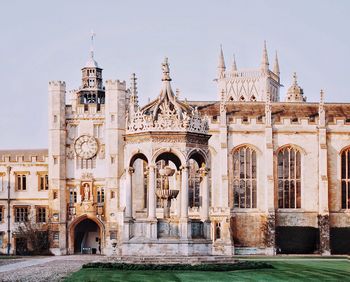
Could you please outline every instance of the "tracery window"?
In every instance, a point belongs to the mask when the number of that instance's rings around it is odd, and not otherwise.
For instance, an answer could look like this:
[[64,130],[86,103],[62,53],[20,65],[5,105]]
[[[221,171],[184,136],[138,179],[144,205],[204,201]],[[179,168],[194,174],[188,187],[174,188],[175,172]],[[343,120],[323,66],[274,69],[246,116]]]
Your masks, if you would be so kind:
[[292,147],[286,147],[278,152],[278,191],[278,208],[301,208],[301,156],[300,151]]
[[256,151],[251,148],[247,146],[243,146],[234,151],[233,156],[233,179],[234,201],[234,208],[256,208],[256,204],[257,200],[256,198],[257,188],[257,170]]
[[190,159],[189,164],[189,195],[188,193],[189,199],[189,207],[199,207],[200,205],[200,176],[198,172],[200,170],[196,161],[192,159]]
[[350,148],[348,148],[341,153],[341,205],[342,209],[350,209]]

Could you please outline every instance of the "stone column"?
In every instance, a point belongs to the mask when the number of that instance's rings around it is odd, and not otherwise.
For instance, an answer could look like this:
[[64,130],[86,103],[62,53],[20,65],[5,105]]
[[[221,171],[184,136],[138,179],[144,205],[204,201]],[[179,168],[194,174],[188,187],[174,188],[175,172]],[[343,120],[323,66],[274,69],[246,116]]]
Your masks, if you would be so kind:
[[176,188],[179,192],[179,193],[176,199],[176,214],[179,218],[180,217],[181,211],[181,175],[180,171],[177,171],[175,175],[176,183]]
[[201,212],[201,216],[203,221],[207,221],[209,218],[209,188],[208,173],[208,169],[204,166],[200,168],[200,172],[202,180],[201,183],[202,199],[202,203],[201,208],[202,208]]
[[187,166],[183,166],[185,167],[182,167],[182,171],[181,192],[181,204],[180,225],[180,235],[181,239],[186,240],[191,238],[191,226],[188,217],[188,175],[189,171]]
[[155,167],[154,165],[150,165],[149,168],[149,184],[148,203],[148,219],[152,220],[156,218],[156,203],[155,184]]
[[204,166],[203,165],[200,169],[200,173],[202,178],[201,184],[202,200],[201,211],[201,215],[204,226],[204,237],[209,240],[211,236],[210,227],[211,226],[209,216],[209,188],[208,173],[208,169]]
[[276,225],[275,202],[274,174],[273,163],[274,165],[273,139],[272,116],[271,96],[269,91],[266,92],[265,117],[265,144],[264,153],[266,161],[264,164],[265,170],[265,184],[264,191],[265,201],[264,206],[266,215],[264,223],[265,227],[264,231],[265,255],[276,255],[276,241],[275,237]]
[[127,219],[131,219],[132,217],[132,174],[134,171],[135,170],[131,167],[128,167],[126,170],[126,179],[125,186],[126,184],[125,191],[126,200],[125,217]]
[[156,192],[155,173],[155,165],[150,165],[149,168],[149,175],[148,196],[148,222],[147,237],[150,239],[157,239],[157,228],[156,207],[156,195],[155,190]]
[[182,167],[182,173],[181,192],[181,219],[187,219],[188,217],[188,183],[188,167]]

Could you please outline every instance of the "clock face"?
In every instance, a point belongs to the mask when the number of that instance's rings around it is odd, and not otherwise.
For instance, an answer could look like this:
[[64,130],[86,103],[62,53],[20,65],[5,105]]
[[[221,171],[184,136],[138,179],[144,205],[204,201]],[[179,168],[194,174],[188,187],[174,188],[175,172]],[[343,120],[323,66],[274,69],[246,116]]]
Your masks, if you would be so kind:
[[98,145],[96,140],[94,137],[86,135],[82,135],[75,141],[75,145],[74,146],[76,154],[80,157],[84,159],[90,159],[95,156],[98,150]]

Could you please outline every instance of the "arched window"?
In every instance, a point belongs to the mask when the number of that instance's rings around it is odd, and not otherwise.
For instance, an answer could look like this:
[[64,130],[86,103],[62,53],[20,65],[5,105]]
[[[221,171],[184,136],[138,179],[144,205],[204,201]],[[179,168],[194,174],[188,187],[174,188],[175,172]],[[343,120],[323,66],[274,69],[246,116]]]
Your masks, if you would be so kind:
[[190,158],[189,163],[189,180],[188,178],[189,186],[189,195],[188,193],[189,201],[189,207],[199,207],[200,205],[200,182],[199,167],[196,161]]
[[341,153],[341,203],[342,209],[350,209],[350,148],[348,148]]
[[278,152],[278,208],[301,208],[301,156],[300,152],[296,149],[292,147],[285,147]]
[[257,200],[256,198],[257,176],[257,172],[256,151],[247,146],[244,146],[234,151],[233,158],[233,178],[234,200],[234,208],[256,208],[256,204]]

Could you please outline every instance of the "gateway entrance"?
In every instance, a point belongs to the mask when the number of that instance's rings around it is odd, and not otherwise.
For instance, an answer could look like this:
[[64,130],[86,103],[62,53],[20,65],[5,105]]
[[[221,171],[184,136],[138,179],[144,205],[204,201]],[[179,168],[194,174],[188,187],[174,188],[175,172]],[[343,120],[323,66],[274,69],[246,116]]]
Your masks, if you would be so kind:
[[96,222],[90,219],[85,219],[76,225],[74,232],[74,253],[79,254],[101,254],[101,242],[100,229]]

